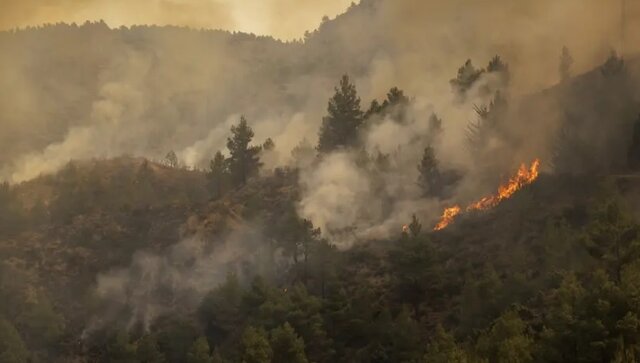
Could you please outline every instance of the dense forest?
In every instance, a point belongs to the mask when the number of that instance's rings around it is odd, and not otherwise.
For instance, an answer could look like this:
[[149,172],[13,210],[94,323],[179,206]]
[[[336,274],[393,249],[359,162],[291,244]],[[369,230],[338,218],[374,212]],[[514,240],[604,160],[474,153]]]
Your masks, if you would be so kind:
[[[640,75],[640,59],[607,51],[595,67],[579,73],[570,46],[558,47],[552,57],[555,70],[548,88],[521,91],[523,65],[504,54],[462,60],[451,73],[431,80],[442,103],[425,101],[392,78],[381,97],[367,79],[377,77],[366,62],[383,49],[392,53],[399,43],[350,43],[361,35],[343,36],[344,31],[385,9],[382,0],[363,1],[298,41],[286,43],[268,37],[168,27],[109,28],[105,23],[63,24],[0,33],[0,45],[22,60],[30,78],[9,95],[10,72],[0,71],[1,140],[0,229],[0,362],[280,363],[365,362],[501,362],[640,362]],[[179,48],[190,54],[222,57],[191,61],[176,55]],[[71,39],[82,46],[55,49]],[[298,109],[314,109],[301,119],[295,116]],[[40,53],[53,56],[45,63],[36,58]],[[0,65],[15,61],[3,53]]]

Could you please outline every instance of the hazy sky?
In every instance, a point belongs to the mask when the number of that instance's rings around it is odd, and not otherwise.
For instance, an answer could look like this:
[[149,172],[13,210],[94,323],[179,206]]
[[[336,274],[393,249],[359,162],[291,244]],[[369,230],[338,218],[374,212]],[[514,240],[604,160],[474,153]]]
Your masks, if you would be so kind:
[[0,29],[4,30],[13,28],[46,23],[65,22],[81,23],[87,20],[104,20],[112,27],[135,24],[184,25],[194,27],[235,30],[260,34],[269,34],[282,39],[302,38],[304,31],[316,28],[325,14],[331,17],[343,12],[353,0],[0,0]]

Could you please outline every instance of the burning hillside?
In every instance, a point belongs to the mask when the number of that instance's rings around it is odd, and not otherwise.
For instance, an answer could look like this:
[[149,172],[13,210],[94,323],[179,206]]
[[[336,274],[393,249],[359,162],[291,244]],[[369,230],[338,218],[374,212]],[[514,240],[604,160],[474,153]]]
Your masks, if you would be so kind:
[[[466,212],[482,210],[486,210],[494,207],[504,200],[508,199],[519,190],[535,181],[539,175],[540,160],[536,158],[528,168],[523,162],[515,175],[510,178],[508,182],[500,186],[496,194],[484,197],[481,199],[468,205],[464,210]],[[434,231],[442,230],[448,227],[463,210],[461,207],[457,205],[445,209],[439,223],[434,227]]]

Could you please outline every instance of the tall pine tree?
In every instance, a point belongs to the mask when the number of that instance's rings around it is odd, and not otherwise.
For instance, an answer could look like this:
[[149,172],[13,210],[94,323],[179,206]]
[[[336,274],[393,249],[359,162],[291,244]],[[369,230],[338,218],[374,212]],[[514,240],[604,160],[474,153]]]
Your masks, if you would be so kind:
[[210,161],[210,166],[208,174],[207,174],[210,184],[213,198],[220,198],[224,192],[224,189],[228,179],[228,175],[229,175],[227,162],[223,154],[219,150],[215,155],[213,160]]
[[472,62],[469,58],[463,66],[459,68],[456,78],[449,80],[455,94],[459,96],[462,99],[464,99],[467,91],[471,88],[484,72],[484,69],[477,69],[473,66]]
[[229,169],[233,181],[236,186],[240,186],[245,185],[248,179],[257,173],[262,164],[259,158],[259,154],[261,150],[261,146],[249,146],[254,136],[254,132],[248,125],[244,116],[242,116],[238,125],[231,127],[232,138],[228,138],[227,145],[230,155],[228,162]]
[[427,146],[424,151],[422,159],[418,166],[419,176],[418,183],[423,190],[425,196],[438,196],[441,190],[441,185],[440,172],[438,166],[438,162],[433,147]]
[[342,148],[347,148],[356,145],[358,137],[358,132],[363,120],[363,113],[360,107],[360,98],[358,97],[355,85],[351,83],[348,76],[344,75],[341,80],[339,87],[336,87],[334,96],[329,100],[328,107],[328,114],[323,120],[319,135],[318,151],[322,153],[330,152]]

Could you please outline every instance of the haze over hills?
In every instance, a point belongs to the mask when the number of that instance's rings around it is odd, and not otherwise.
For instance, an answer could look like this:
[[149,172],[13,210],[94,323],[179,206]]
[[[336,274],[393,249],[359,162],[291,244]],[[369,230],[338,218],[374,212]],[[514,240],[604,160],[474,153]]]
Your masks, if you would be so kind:
[[[567,17],[575,3],[527,5],[506,5],[497,0],[477,6],[462,3],[394,2],[371,0],[354,6],[346,13],[324,24],[303,43],[287,43],[243,34],[145,26],[111,30],[103,23],[74,26],[61,25],[1,34],[3,74],[0,78],[2,124],[5,129],[0,162],[3,178],[16,183],[57,169],[70,159],[115,156],[127,153],[160,159],[170,150],[175,150],[182,161],[191,166],[204,166],[215,150],[224,148],[224,131],[241,113],[248,117],[261,140],[270,137],[277,141],[281,164],[287,161],[290,150],[304,137],[314,141],[324,110],[324,103],[339,76],[348,72],[355,80],[364,103],[384,95],[391,86],[399,86],[418,100],[419,108],[438,111],[447,121],[452,139],[446,144],[459,144],[472,107],[453,106],[448,81],[468,57],[480,65],[498,53],[511,64],[513,92],[528,92],[558,82],[557,61],[562,45],[569,45],[575,60],[574,72],[601,64],[620,41],[615,6],[581,2],[581,12]],[[539,23],[545,28],[503,31]],[[633,37],[628,38],[628,52],[633,51]],[[628,34],[634,34],[634,22],[629,21]],[[514,14],[502,19],[501,13]]]
[[201,0],[182,1],[162,0],[140,0],[135,2],[118,0],[50,1],[44,3],[40,1],[4,0],[3,5],[3,12],[0,16],[0,30],[6,30],[61,22],[70,23],[80,23],[103,20],[112,27],[146,24],[185,26],[198,29],[220,29],[265,35],[269,34],[280,39],[299,39],[305,30],[316,28],[323,15],[333,16],[344,11],[352,1],[345,0],[330,0],[319,2],[312,1],[266,0],[258,3],[246,0],[217,0],[213,1]]
[[640,356],[640,278],[640,60],[636,55],[640,8],[627,4],[622,47],[619,4],[594,0],[482,1],[363,0],[295,42],[236,32],[150,25],[110,28],[106,23],[62,24],[0,32],[0,180],[0,267],[0,362],[288,362],[635,362]]

